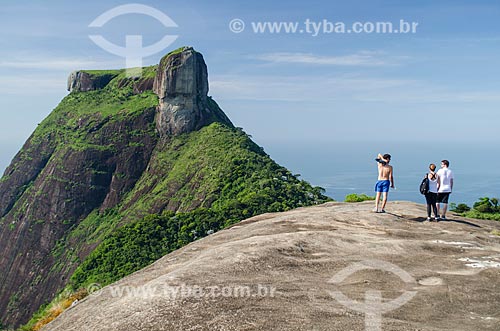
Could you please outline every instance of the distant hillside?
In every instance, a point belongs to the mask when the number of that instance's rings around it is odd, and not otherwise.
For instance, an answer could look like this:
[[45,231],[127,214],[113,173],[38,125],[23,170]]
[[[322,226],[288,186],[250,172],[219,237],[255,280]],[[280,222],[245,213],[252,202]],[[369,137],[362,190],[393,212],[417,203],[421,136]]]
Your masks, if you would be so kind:
[[188,47],[168,53],[157,66],[144,68],[141,78],[128,78],[124,70],[94,71],[81,71],[70,74],[67,87],[71,92],[38,127],[16,156],[0,181],[0,308],[2,325],[16,327],[26,322],[40,306],[51,301],[58,292],[65,288],[76,291],[92,282],[109,283],[145,266],[171,251],[239,220],[264,212],[281,211],[328,201],[322,190],[298,179],[285,168],[277,164],[239,128],[235,128],[214,100],[208,96],[207,68],[201,54]]

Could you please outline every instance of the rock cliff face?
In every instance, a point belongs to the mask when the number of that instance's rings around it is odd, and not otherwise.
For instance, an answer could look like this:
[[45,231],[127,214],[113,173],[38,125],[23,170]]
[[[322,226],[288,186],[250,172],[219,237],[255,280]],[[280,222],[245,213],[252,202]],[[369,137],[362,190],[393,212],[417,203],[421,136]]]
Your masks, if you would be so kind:
[[184,47],[182,51],[170,54],[161,59],[154,82],[154,92],[159,96],[159,109],[156,120],[157,128],[162,135],[175,135],[192,131],[200,128],[215,121],[221,122],[231,125],[230,121],[220,109],[211,105],[208,99],[207,94],[209,90],[207,68],[202,55],[190,47]]
[[74,91],[90,91],[104,88],[116,75],[112,74],[106,74],[97,76],[87,72],[83,71],[76,71],[71,73],[68,79],[67,90],[71,92]]
[[[140,331],[183,330],[242,330],[326,331],[339,330],[442,331],[499,330],[500,278],[500,237],[491,233],[500,228],[499,222],[467,219],[455,216],[445,222],[424,223],[425,206],[405,202],[389,202],[386,214],[372,214],[372,202],[354,204],[331,203],[280,213],[260,215],[193,243],[162,258],[152,265],[121,280],[84,299],[45,327],[44,331],[95,331],[136,330]],[[380,315],[379,323],[365,329],[366,315],[354,309],[360,309],[373,313],[385,309]],[[381,304],[364,308],[368,293],[381,295]],[[410,293],[409,301],[397,300],[406,293]]]
[[[79,131],[87,135],[86,140],[94,146],[66,146],[53,132],[43,136],[34,135],[26,143],[7,169],[0,183],[0,252],[0,309],[4,323],[16,325],[31,316],[35,309],[53,296],[67,280],[76,266],[75,261],[58,261],[57,246],[64,243],[66,234],[94,210],[113,208],[134,185],[144,171],[156,142],[153,130],[148,131],[148,124],[154,122],[155,108],[144,109],[140,116],[113,122],[108,118],[96,118],[93,123],[82,123]],[[144,134],[139,140],[129,134],[135,130]],[[89,247],[84,247],[75,256],[81,255]],[[60,262],[59,271],[53,268]],[[129,144],[134,141],[143,146]]]
[[[166,55],[158,66],[145,67],[141,78],[127,78],[124,70],[94,71],[79,71],[71,74],[68,81],[69,94],[37,128],[7,169],[0,182],[0,324],[16,327],[26,322],[41,305],[51,301],[57,292],[64,288],[75,270],[103,240],[123,225],[139,220],[148,215],[165,212],[188,212],[200,207],[207,208],[223,199],[234,210],[262,205],[271,210],[321,202],[328,199],[307,183],[299,180],[274,162],[243,132],[235,128],[215,102],[208,95],[207,69],[202,55],[188,46]],[[253,185],[251,194],[238,195],[246,186]],[[276,192],[277,199],[267,197],[268,192]],[[291,201],[277,201],[288,195]],[[228,149],[232,151],[232,158],[227,158]],[[286,181],[274,180],[285,177]]]

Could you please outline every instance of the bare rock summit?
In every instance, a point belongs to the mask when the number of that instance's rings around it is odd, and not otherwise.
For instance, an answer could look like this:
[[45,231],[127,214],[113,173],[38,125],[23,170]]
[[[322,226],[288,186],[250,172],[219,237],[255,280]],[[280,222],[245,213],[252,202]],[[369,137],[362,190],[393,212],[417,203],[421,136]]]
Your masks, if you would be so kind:
[[424,222],[425,209],[423,205],[407,202],[389,202],[386,214],[371,214],[372,203],[331,203],[274,214],[266,214],[251,218],[186,246],[164,257],[148,267],[94,293],[65,312],[43,329],[47,331],[162,330],[266,330],[348,330],[357,331],[366,330],[366,310],[380,317],[380,331],[441,331],[500,330],[500,238],[498,234],[499,222],[467,219],[452,215],[450,220],[434,223]]
[[215,103],[207,96],[209,88],[207,67],[202,55],[190,47],[184,47],[176,51],[169,53],[161,59],[154,82],[153,89],[159,98],[159,104],[156,122],[157,128],[161,135],[174,135],[194,131],[215,121],[221,122],[232,126],[231,122]]

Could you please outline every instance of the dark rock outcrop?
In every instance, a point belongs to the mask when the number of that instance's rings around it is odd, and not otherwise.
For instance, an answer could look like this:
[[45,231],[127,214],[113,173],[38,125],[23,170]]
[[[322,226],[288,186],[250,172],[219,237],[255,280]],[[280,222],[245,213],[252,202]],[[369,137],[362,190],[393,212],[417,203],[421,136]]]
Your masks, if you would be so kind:
[[157,128],[161,136],[175,135],[196,130],[215,121],[221,122],[232,126],[231,122],[219,108],[215,107],[211,104],[207,95],[209,89],[207,68],[202,55],[190,47],[185,47],[180,51],[172,52],[161,59],[156,77],[155,77],[153,89],[159,98],[159,107],[156,120]]
[[[121,80],[117,83],[118,88],[121,88],[131,83],[132,85],[134,95],[135,94],[140,94],[146,91],[150,91],[153,90],[154,78],[155,77],[147,77],[143,78],[125,78]],[[132,82],[129,81],[132,80]]]
[[74,91],[90,91],[104,88],[116,75],[116,74],[93,75],[84,71],[76,71],[71,73],[69,77],[68,76],[67,90],[71,92]]

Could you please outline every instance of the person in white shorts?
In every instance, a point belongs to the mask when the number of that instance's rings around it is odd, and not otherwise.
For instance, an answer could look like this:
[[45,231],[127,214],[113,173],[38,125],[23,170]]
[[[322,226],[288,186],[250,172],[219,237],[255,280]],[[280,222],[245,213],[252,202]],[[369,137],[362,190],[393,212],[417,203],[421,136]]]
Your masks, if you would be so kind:
[[441,169],[439,169],[437,173],[439,182],[439,186],[437,198],[437,209],[439,217],[444,220],[446,219],[446,215],[448,204],[448,200],[453,188],[454,180],[453,172],[449,168],[449,160],[441,160]]

